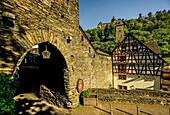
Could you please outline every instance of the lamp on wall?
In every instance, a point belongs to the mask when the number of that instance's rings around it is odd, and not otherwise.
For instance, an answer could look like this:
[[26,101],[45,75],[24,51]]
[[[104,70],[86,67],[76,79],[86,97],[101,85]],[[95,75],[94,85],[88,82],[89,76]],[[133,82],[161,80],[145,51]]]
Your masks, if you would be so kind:
[[42,51],[42,55],[44,59],[49,59],[51,54],[52,53],[47,50],[47,45],[45,45],[45,49],[46,50]]

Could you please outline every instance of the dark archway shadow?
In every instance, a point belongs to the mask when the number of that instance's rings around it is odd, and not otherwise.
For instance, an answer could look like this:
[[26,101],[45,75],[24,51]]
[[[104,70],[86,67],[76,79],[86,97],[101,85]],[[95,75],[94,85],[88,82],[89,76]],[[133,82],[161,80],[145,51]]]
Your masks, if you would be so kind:
[[45,86],[51,90],[56,91],[57,91],[62,94],[65,94],[64,79],[64,69],[68,68],[67,67],[66,62],[64,57],[58,49],[54,46],[48,43],[46,43],[38,45],[40,46],[39,50],[40,54],[40,57],[42,57],[42,51],[46,50],[45,49],[45,45],[49,46],[48,47],[48,51],[52,52],[51,53],[50,59],[46,59],[40,58],[39,67],[40,67],[41,79],[41,84],[45,85]]
[[[19,67],[19,78],[20,86],[17,88],[16,95],[23,93],[34,93],[38,96],[41,96],[39,95],[40,91],[40,85],[43,85],[52,91],[57,92],[58,92],[63,95],[66,95],[65,91],[64,80],[64,69],[68,68],[64,57],[61,53],[56,47],[51,44],[47,42],[45,42],[38,45],[37,52],[39,54],[34,54],[30,51],[27,53]],[[51,54],[49,59],[44,59],[41,53],[47,49]]]

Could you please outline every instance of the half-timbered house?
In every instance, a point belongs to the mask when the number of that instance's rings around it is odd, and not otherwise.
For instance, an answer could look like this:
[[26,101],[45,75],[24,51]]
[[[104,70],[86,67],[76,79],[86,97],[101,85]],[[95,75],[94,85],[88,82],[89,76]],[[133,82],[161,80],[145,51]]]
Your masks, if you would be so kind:
[[118,46],[114,49],[112,53],[113,65],[114,88],[119,89],[147,89],[158,90],[160,89],[161,73],[162,68],[165,61],[159,56],[161,55],[156,53],[152,50],[146,45],[144,44],[133,36],[132,35],[128,35],[128,36],[124,38]]

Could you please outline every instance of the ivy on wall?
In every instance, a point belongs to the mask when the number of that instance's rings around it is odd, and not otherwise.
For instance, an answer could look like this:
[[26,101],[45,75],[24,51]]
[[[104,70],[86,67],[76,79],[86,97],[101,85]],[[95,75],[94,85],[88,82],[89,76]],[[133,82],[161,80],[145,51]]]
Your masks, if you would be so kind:
[[15,107],[15,103],[13,98],[14,96],[15,90],[12,89],[11,86],[13,82],[13,80],[11,80],[9,76],[5,75],[4,73],[0,73],[0,115],[14,115]]

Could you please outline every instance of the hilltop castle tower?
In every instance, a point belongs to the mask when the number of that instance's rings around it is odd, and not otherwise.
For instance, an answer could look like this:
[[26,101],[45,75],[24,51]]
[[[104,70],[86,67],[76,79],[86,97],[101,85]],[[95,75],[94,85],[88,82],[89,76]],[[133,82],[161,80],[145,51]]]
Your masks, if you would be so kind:
[[121,41],[124,39],[124,26],[122,20],[119,18],[117,21],[116,18],[113,16],[112,20],[110,21],[112,22],[106,23],[99,22],[99,23],[97,27],[100,28],[107,26],[105,25],[110,25],[112,23],[116,25],[116,40]]
[[119,18],[116,23],[116,40],[121,41],[124,39],[124,26],[122,20]]

